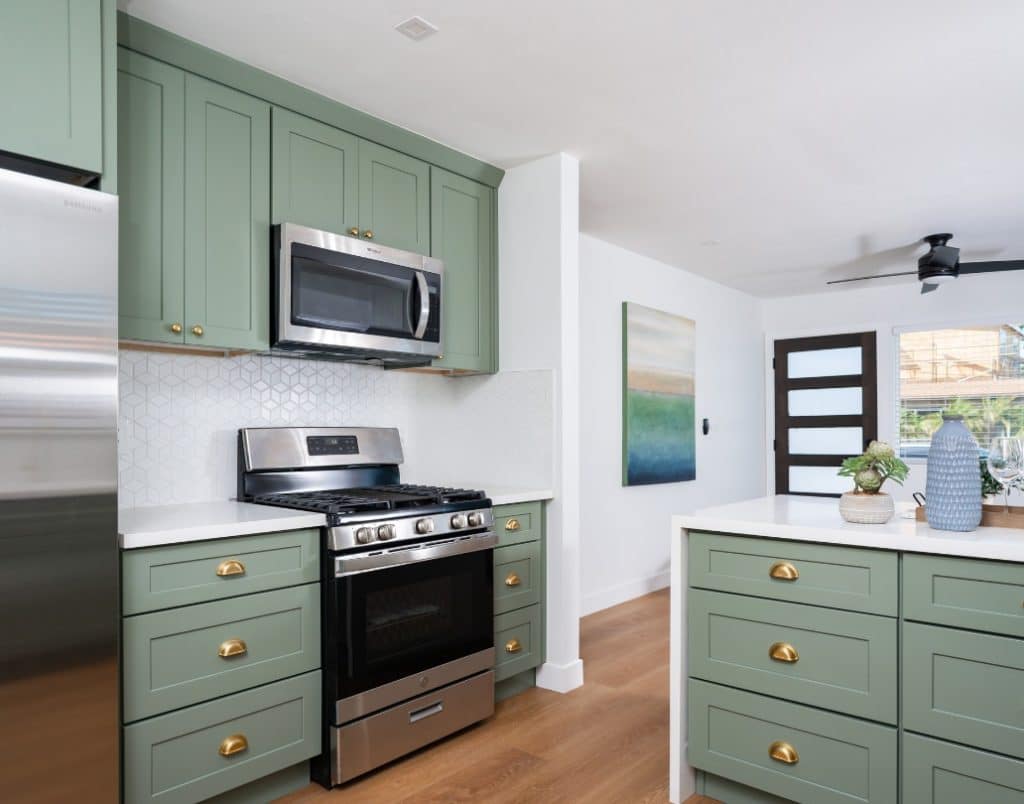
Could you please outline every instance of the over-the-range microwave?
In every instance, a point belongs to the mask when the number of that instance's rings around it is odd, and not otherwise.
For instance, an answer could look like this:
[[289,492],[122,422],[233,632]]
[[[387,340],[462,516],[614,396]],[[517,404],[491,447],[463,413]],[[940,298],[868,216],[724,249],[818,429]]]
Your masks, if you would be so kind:
[[315,357],[368,362],[390,367],[425,366],[442,354],[441,313],[443,263],[437,259],[346,236],[286,223],[272,227],[273,276],[272,280],[271,341],[272,351]]

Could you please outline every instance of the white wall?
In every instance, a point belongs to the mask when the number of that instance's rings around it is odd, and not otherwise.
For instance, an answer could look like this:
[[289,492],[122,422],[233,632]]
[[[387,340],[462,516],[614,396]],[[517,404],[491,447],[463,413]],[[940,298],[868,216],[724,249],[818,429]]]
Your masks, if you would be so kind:
[[[764,494],[763,343],[758,299],[583,234],[580,239],[581,353],[581,505],[583,613],[588,613],[667,585],[669,577],[669,517],[703,507]],[[690,482],[630,487],[621,485],[622,367],[621,304],[626,300],[688,317],[697,322],[696,382],[697,478]],[[700,435],[700,421],[710,418],[710,435]]]
[[[966,276],[927,295],[921,295],[919,283],[910,278],[902,282],[882,282],[855,289],[845,289],[815,294],[763,300],[766,355],[774,339],[849,332],[877,331],[877,350],[879,437],[894,443],[897,435],[897,393],[898,353],[894,330],[898,328],[937,328],[949,326],[1018,322],[1024,317],[1024,273]],[[890,483],[886,488],[898,499],[909,500],[912,492],[925,490],[926,473],[924,461],[911,461],[911,474],[902,488]],[[766,465],[771,465],[774,456],[770,448],[773,427],[769,424],[766,430]],[[770,388],[773,382],[770,360],[766,360],[765,385]],[[766,409],[767,422],[771,422],[773,397],[769,394]],[[773,491],[773,473],[768,472],[768,493]]]

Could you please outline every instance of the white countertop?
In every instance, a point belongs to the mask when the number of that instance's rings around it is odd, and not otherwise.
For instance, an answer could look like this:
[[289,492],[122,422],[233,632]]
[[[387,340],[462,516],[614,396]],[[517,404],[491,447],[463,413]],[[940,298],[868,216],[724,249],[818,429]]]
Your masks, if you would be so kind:
[[122,548],[129,549],[239,536],[266,532],[298,529],[324,526],[327,522],[323,514],[238,502],[234,500],[119,509],[119,541]]
[[913,518],[913,504],[897,504],[897,514],[885,525],[862,525],[842,521],[836,499],[780,495],[775,497],[766,497],[700,510],[693,514],[673,516],[673,534],[682,528],[873,548],[1020,562],[1024,562],[1024,529],[981,527],[972,532],[955,532],[935,530]]

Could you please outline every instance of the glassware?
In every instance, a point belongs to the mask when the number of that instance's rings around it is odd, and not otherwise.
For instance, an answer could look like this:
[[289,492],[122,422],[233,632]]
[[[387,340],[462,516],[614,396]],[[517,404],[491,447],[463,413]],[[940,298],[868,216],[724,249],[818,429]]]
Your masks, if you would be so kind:
[[1020,438],[1004,437],[997,437],[992,440],[989,448],[987,461],[990,474],[1003,486],[1006,511],[1009,512],[1008,496],[1011,483],[1024,475],[1024,443]]

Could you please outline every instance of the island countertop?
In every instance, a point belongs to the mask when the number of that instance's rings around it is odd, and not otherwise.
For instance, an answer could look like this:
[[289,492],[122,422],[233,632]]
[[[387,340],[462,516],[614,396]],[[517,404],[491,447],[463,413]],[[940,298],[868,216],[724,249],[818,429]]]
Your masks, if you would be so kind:
[[888,523],[881,525],[852,524],[841,519],[836,499],[785,495],[772,497],[764,497],[700,510],[693,514],[673,516],[673,534],[679,534],[681,529],[706,531],[872,548],[1018,562],[1024,562],[1024,529],[992,527],[980,527],[971,533],[934,530],[925,522],[916,522],[912,504],[897,504],[897,513]]

